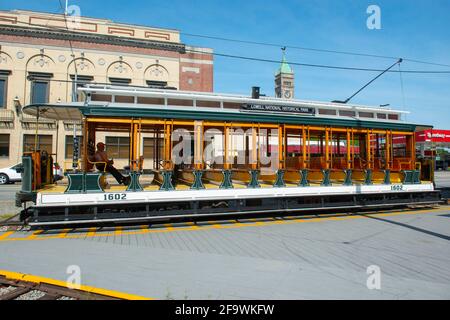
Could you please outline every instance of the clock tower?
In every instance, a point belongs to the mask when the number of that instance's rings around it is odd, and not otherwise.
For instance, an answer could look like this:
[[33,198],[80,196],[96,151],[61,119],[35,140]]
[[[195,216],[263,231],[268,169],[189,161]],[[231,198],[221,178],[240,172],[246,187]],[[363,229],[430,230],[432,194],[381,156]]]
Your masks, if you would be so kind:
[[285,53],[286,48],[282,48],[283,55],[281,65],[280,67],[275,75],[275,96],[279,98],[290,99],[294,98],[294,73],[292,69],[289,65],[286,60]]

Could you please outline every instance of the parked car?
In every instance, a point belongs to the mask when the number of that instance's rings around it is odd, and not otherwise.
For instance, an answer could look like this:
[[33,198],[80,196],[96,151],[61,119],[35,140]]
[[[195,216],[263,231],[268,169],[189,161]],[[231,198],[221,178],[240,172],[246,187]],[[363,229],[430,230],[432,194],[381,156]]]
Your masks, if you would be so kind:
[[21,173],[17,173],[17,169],[21,168],[22,164],[21,163],[10,167],[0,169],[0,184],[2,185],[10,183],[19,182],[21,181]]
[[[22,164],[20,163],[13,166],[5,168],[0,169],[0,185],[8,184],[10,183],[21,182],[21,172]],[[57,164],[59,163],[54,163],[53,168],[54,180],[55,182],[60,180],[63,179],[63,172],[62,168]]]

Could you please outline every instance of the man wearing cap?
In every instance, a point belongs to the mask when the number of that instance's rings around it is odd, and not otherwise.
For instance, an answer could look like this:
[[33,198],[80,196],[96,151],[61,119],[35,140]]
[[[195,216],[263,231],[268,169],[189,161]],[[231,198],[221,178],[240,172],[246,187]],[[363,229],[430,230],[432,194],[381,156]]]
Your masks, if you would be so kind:
[[[111,173],[120,185],[121,184],[128,185],[130,182],[130,177],[128,176],[126,177],[121,174],[113,165],[114,161],[109,159],[109,158],[105,150],[105,145],[102,141],[97,144],[97,150],[94,155],[94,162],[104,162],[104,163],[96,163],[97,170],[104,171]],[[106,163],[106,167],[105,169],[105,164],[103,164]]]

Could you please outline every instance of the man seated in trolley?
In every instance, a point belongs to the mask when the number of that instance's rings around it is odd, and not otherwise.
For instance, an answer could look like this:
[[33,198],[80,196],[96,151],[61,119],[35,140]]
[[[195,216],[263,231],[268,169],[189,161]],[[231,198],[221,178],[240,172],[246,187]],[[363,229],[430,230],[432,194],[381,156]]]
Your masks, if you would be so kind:
[[91,161],[95,163],[96,168],[101,171],[111,173],[119,184],[129,185],[130,181],[130,177],[125,177],[113,166],[114,162],[112,159],[110,160],[105,150],[105,145],[102,141],[97,144],[97,150],[94,154]]
[[[184,91],[89,84],[78,89],[84,101],[65,104],[32,105],[24,107],[23,113],[65,121],[79,121],[82,125],[82,149],[81,158],[72,169],[70,161],[65,173],[66,178],[57,184],[40,178],[40,154],[23,154],[24,168],[22,190],[17,196],[17,203],[34,202],[24,210],[23,218],[35,225],[76,221],[80,223],[104,220],[141,222],[164,217],[207,215],[231,215],[236,213],[295,212],[321,210],[335,208],[387,207],[436,203],[438,195],[433,186],[433,167],[430,161],[419,161],[416,157],[415,132],[432,127],[406,122],[401,118],[407,112],[383,107],[374,107],[328,102],[319,102]],[[108,148],[108,153],[119,151],[126,158],[115,163],[119,170],[123,166],[129,173],[129,183],[113,169],[107,155],[89,159],[93,144],[113,132],[128,144],[120,150]],[[108,182],[110,172],[116,177],[118,184]],[[98,162],[107,163],[103,166],[97,166]]]

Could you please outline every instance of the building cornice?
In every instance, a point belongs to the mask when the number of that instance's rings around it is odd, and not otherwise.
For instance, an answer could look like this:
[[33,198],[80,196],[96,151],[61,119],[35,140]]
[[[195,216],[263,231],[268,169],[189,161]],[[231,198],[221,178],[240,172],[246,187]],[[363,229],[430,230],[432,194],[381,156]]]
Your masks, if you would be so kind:
[[184,44],[179,43],[150,40],[141,40],[132,38],[124,37],[111,36],[99,34],[89,34],[58,29],[50,29],[26,27],[14,26],[0,25],[0,34],[38,38],[76,41],[92,43],[96,43],[132,47],[153,49],[177,52],[183,54],[186,52]]

